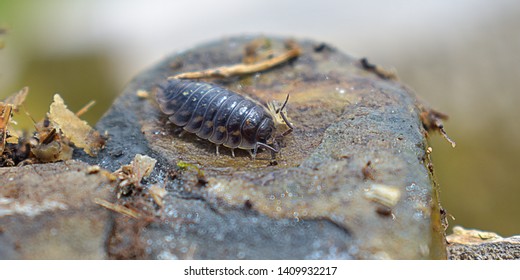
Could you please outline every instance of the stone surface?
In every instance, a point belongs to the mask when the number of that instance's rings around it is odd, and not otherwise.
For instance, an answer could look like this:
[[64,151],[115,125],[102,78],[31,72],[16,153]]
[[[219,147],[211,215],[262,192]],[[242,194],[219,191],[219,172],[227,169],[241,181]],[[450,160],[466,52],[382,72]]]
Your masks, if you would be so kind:
[[[416,99],[411,91],[397,81],[382,79],[375,74],[364,70],[359,60],[341,53],[329,46],[310,41],[298,41],[304,53],[296,59],[272,69],[252,75],[211,81],[262,102],[284,99],[287,93],[292,94],[287,107],[289,116],[296,129],[285,141],[285,146],[277,157],[278,164],[273,166],[266,160],[251,160],[246,151],[236,151],[237,157],[233,158],[228,149],[221,149],[221,155],[216,157],[214,144],[190,134],[179,137],[179,131],[160,112],[154,101],[138,98],[137,91],[144,90],[153,93],[154,87],[168,76],[184,72],[240,63],[244,52],[244,46],[256,37],[238,37],[216,41],[169,57],[133,80],[98,124],[97,129],[109,132],[110,137],[105,150],[101,151],[98,158],[90,158],[77,151],[75,157],[113,171],[130,162],[136,153],[149,155],[159,161],[148,182],[165,184],[168,192],[163,209],[157,210],[158,220],[141,223],[118,216],[109,252],[112,258],[279,259],[409,259],[446,258],[436,190],[427,167],[426,144]],[[284,51],[283,40],[269,37],[270,46],[276,54]],[[204,179],[192,169],[178,169],[181,161],[198,167],[204,174]],[[385,189],[390,189],[398,196],[387,200]],[[366,194],[374,192],[373,188],[381,189],[379,198]],[[269,158],[268,152],[260,152],[258,158]]]
[[112,226],[111,212],[91,202],[94,198],[109,199],[111,194],[109,183],[106,177],[100,174],[87,174],[87,164],[74,160],[65,162],[33,165],[21,167],[0,168],[0,259],[107,259],[106,245]]
[[452,260],[520,260],[520,235],[504,238],[492,232],[488,232],[477,230],[468,230],[456,225],[453,230],[453,234],[446,237],[449,244],[447,248],[448,252],[448,258]]

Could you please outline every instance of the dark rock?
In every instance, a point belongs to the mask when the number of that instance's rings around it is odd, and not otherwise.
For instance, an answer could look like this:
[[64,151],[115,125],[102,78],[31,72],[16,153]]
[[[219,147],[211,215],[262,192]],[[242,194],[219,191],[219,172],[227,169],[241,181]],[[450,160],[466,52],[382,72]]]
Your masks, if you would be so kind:
[[[279,259],[376,259],[407,259],[446,258],[436,190],[427,167],[426,144],[416,99],[411,91],[397,81],[380,79],[376,74],[364,70],[359,60],[329,48],[325,51],[314,51],[318,43],[311,41],[298,41],[304,53],[294,60],[264,72],[252,75],[211,81],[264,103],[273,100],[283,101],[287,93],[292,94],[287,107],[289,117],[296,128],[293,134],[285,138],[285,146],[277,157],[277,165],[261,159],[252,161],[246,151],[236,151],[237,157],[232,158],[229,150],[221,149],[221,155],[216,157],[214,144],[189,134],[180,137],[178,131],[159,110],[154,100],[139,99],[136,94],[138,90],[154,91],[154,87],[168,76],[178,73],[240,63],[245,45],[256,37],[238,37],[217,41],[171,56],[134,79],[96,127],[101,131],[108,130],[110,137],[105,150],[95,159],[76,154],[77,158],[100,165],[112,171],[131,161],[136,153],[147,154],[159,161],[149,181],[167,185],[168,192],[164,208],[157,211],[160,222],[137,223],[127,219],[116,222],[114,239],[109,249],[112,258]],[[278,38],[269,38],[272,50],[276,53],[284,51],[284,41]],[[177,168],[180,161],[199,167],[205,177],[201,179],[201,173]],[[270,153],[259,152],[258,158],[270,158]]]

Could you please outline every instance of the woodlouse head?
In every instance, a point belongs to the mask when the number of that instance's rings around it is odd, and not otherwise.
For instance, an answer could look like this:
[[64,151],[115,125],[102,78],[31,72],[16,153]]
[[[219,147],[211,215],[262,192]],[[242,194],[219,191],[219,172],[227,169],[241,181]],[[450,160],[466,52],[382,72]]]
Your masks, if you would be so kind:
[[[271,102],[267,104],[268,110],[272,118],[273,119],[269,119],[269,142],[271,151],[275,153],[279,152],[280,147],[280,143],[284,137],[292,132],[294,128],[287,117],[286,106],[289,98],[288,94],[283,104],[279,107],[276,101]],[[282,134],[277,132],[282,131],[284,128],[285,130]],[[267,127],[265,130],[268,131]]]
[[266,143],[269,141],[271,142],[276,130],[275,125],[272,119],[268,118],[267,118],[262,121],[262,122],[258,128],[256,136],[256,140],[257,142]]

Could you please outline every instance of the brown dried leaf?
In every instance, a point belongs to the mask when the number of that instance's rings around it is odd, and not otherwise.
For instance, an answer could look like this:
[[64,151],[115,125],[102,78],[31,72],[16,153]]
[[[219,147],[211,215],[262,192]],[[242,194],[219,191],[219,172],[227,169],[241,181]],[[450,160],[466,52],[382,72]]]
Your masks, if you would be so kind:
[[3,152],[5,147],[6,138],[7,134],[7,125],[9,122],[11,115],[12,107],[10,104],[6,104],[0,103],[0,155],[4,153]]
[[388,207],[393,207],[398,203],[401,196],[401,192],[400,187],[396,186],[391,186],[380,184],[372,184],[371,186],[364,194],[367,199]]
[[366,71],[371,72],[375,74],[381,78],[387,80],[398,80],[398,77],[395,69],[386,69],[379,65],[376,65],[369,62],[367,58],[362,58],[360,61],[361,65]]
[[50,105],[49,119],[53,122],[56,127],[60,129],[63,134],[73,142],[76,147],[83,148],[88,155],[92,156],[96,156],[98,152],[104,145],[105,140],[101,136],[99,132],[93,129],[84,121],[78,118],[75,113],[69,110],[60,96],[57,93],[54,97],[54,102]]
[[32,148],[31,151],[37,159],[41,162],[52,162],[63,161],[68,160],[72,158],[73,149],[64,142],[57,141],[53,141],[47,144],[40,144]]
[[420,108],[422,112],[420,114],[420,118],[423,125],[427,131],[439,131],[441,134],[451,145],[454,149],[456,147],[456,143],[448,136],[444,128],[443,120],[448,120],[448,115],[428,107],[421,105]]

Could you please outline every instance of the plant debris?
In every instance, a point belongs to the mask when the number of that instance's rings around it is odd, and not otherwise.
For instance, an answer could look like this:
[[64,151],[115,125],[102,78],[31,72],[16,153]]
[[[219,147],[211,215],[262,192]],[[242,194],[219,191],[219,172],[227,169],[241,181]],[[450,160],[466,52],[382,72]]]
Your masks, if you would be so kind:
[[386,69],[381,66],[370,63],[367,58],[363,58],[361,59],[360,60],[361,66],[366,70],[375,74],[381,78],[387,80],[398,80],[397,74],[395,70],[393,69]]
[[90,102],[83,107],[83,108],[78,111],[77,111],[75,115],[78,117],[79,117],[88,111],[90,108],[91,107],[95,104],[95,101],[90,101]]
[[370,188],[365,192],[365,197],[370,200],[387,207],[392,207],[396,205],[399,201],[401,195],[401,191],[399,187],[395,186],[391,186],[379,184],[372,184]]
[[136,95],[141,99],[145,99],[149,98],[150,95],[148,91],[144,90],[140,89],[142,90],[137,90]]
[[117,195],[119,199],[123,195],[127,195],[132,193],[135,191],[141,191],[142,187],[140,184],[142,179],[149,177],[157,161],[157,160],[145,155],[137,154],[132,162],[128,165],[124,165],[113,173],[120,181],[118,185],[119,190]]
[[73,150],[75,146],[84,149],[90,155],[95,155],[104,145],[105,139],[83,121],[77,117],[85,112],[94,103],[90,103],[75,114],[67,109],[59,95],[54,95],[54,101],[50,107],[50,112],[44,120],[34,124],[35,131],[31,133],[26,131],[22,132],[18,132],[9,126],[10,123],[16,123],[13,119],[13,114],[17,113],[28,95],[29,87],[25,87],[18,92],[7,98],[4,102],[0,102],[0,166],[11,166],[38,163],[44,163],[68,160],[72,158]]
[[132,218],[137,219],[141,217],[140,213],[134,210],[121,205],[112,203],[100,198],[95,198],[93,202],[97,204],[108,209],[124,215],[128,216]]
[[248,51],[246,46],[246,62],[229,66],[224,66],[201,71],[181,73],[167,78],[170,79],[190,79],[213,78],[226,78],[230,77],[250,74],[267,70],[297,57],[301,54],[301,48],[293,41],[287,41],[286,44],[287,51],[281,54],[265,60],[252,63],[249,62],[256,60],[256,58],[251,59],[247,57],[256,57],[256,54],[251,54],[248,52],[256,53],[256,44],[253,43],[250,49],[254,49],[254,51]]
[[57,93],[54,97],[54,101],[50,107],[50,111],[48,115],[49,119],[53,122],[54,126],[60,130],[68,138],[73,142],[76,147],[83,148],[88,155],[92,156],[96,156],[99,151],[105,144],[105,139],[101,136],[99,132],[93,129],[84,121],[78,118],[78,116],[69,110],[60,96]]
[[3,153],[5,146],[6,140],[8,137],[8,133],[7,126],[9,123],[11,117],[12,111],[12,105],[8,104],[5,104],[1,103],[0,106],[0,153]]
[[421,109],[420,118],[422,123],[424,127],[427,131],[439,131],[441,134],[451,145],[454,149],[456,147],[456,143],[448,136],[446,132],[442,121],[448,119],[448,115],[422,105],[418,107]]
[[196,171],[198,181],[203,184],[207,183],[207,180],[204,173],[197,165],[189,163],[182,161],[178,161],[177,163],[177,167],[182,170],[191,170]]
[[6,98],[4,102],[6,104],[10,104],[12,107],[14,112],[18,112],[19,108],[23,103],[28,95],[29,90],[28,86],[21,89],[21,90],[14,94]]
[[468,244],[479,243],[486,241],[495,241],[503,239],[501,236],[493,232],[489,232],[472,229],[466,229],[460,226],[454,226],[453,229],[453,234],[447,236],[447,241],[450,243]]
[[166,189],[165,188],[158,185],[152,185],[148,190],[149,193],[152,198],[158,206],[162,208],[164,204],[163,201],[163,199],[166,195],[168,193]]
[[371,163],[370,159],[362,169],[363,179],[366,180],[370,179],[371,180],[375,180],[374,175],[374,169],[372,165],[372,161]]
[[264,60],[272,58],[273,54],[272,46],[271,41],[267,38],[261,37],[263,38],[258,38],[249,42],[249,43],[245,45],[244,50],[244,56],[242,60],[243,64],[253,64],[258,62]]

